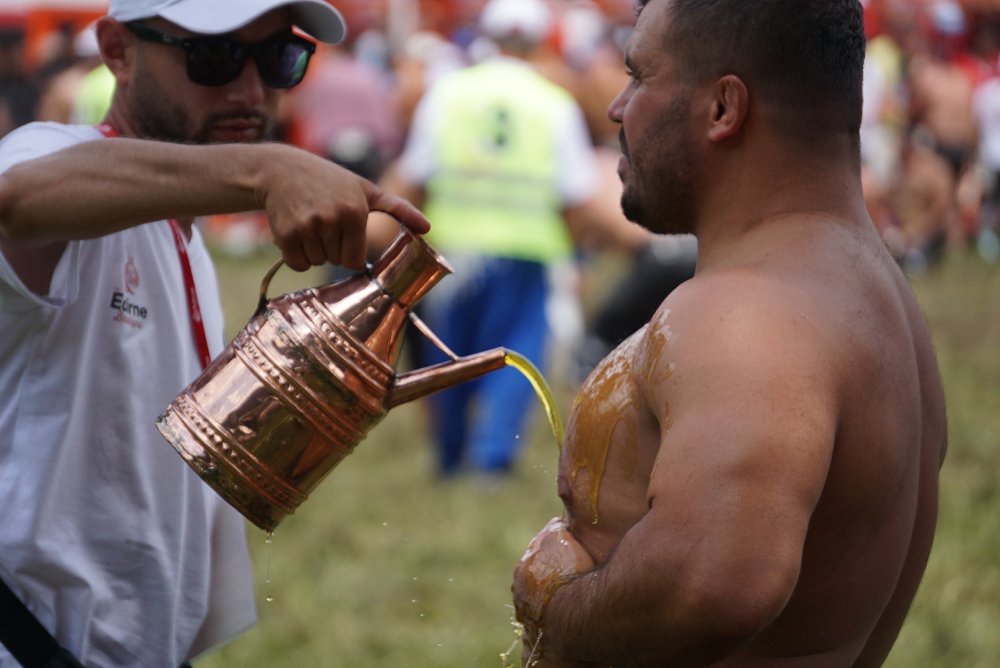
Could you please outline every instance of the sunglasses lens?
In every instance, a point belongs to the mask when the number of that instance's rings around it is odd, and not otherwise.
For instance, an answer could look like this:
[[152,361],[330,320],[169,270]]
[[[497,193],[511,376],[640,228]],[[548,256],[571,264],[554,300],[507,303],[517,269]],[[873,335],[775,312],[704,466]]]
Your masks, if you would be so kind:
[[287,88],[297,85],[304,77],[312,53],[307,42],[295,40],[272,40],[255,45],[254,50],[255,61],[262,81],[269,86],[276,88]]
[[187,55],[188,75],[192,82],[208,86],[219,86],[229,83],[240,74],[247,58],[247,50],[240,43],[224,38],[205,38],[191,40]]

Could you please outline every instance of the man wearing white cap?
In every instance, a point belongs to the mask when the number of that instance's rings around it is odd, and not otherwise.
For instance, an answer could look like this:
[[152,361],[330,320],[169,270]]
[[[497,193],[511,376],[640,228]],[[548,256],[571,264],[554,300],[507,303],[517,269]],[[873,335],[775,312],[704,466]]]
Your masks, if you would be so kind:
[[292,147],[266,142],[281,92],[301,81],[315,45],[292,28],[329,43],[342,40],[346,27],[338,11],[320,0],[111,0],[109,13],[96,24],[100,52],[117,83],[106,121],[99,127],[38,123],[19,128],[0,144],[0,362],[0,641],[0,666],[136,666],[174,668],[233,637],[256,621],[243,519],[196,476],[155,430],[155,418],[223,347],[222,315],[212,262],[192,221],[199,215],[264,209],[285,262],[297,271],[330,262],[359,268],[364,258],[367,212],[384,211],[419,233],[430,227],[418,210],[326,160]]

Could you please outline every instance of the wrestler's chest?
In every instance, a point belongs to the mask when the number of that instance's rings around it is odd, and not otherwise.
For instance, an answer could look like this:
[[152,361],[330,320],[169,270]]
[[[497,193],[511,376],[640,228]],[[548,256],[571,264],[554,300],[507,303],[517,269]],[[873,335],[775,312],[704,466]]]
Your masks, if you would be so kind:
[[613,536],[626,531],[648,511],[647,495],[650,475],[659,445],[659,429],[645,405],[640,391],[626,365],[617,365],[613,361],[596,371],[581,388],[567,424],[566,435],[560,459],[559,492],[577,536],[589,534]]

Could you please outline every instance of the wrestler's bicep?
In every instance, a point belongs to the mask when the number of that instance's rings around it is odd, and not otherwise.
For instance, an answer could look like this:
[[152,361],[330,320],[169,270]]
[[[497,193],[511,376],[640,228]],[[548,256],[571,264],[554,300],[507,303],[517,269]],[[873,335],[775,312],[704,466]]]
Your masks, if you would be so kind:
[[650,477],[648,527],[695,583],[710,582],[722,592],[752,584],[762,590],[747,593],[775,606],[797,577],[808,521],[822,491],[831,458],[836,427],[836,404],[831,373],[818,359],[807,331],[798,331],[792,316],[734,307],[717,317],[675,318],[664,353],[648,366],[643,382],[649,405],[661,426],[659,451]]

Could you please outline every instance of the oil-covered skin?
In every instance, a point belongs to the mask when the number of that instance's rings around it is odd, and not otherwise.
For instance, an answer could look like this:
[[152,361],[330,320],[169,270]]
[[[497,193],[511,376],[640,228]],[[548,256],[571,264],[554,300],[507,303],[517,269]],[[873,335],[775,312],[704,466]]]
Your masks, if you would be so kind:
[[[657,329],[642,328],[602,361],[582,386],[570,416],[560,461],[559,494],[566,507],[569,529],[596,562],[603,561],[622,535],[648,511],[646,497],[650,474],[658,448],[659,426],[644,407],[636,374],[641,372],[635,365],[637,349],[645,339],[655,355],[662,354],[667,334]],[[601,490],[605,480],[614,493],[602,497]]]
[[[522,559],[520,585],[537,595],[519,599],[518,617],[524,624],[522,657],[526,666],[537,668],[571,668],[588,665],[547,657],[541,651],[544,632],[532,620],[542,619],[545,607],[560,585],[604,560],[624,533],[645,514],[649,475],[655,462],[660,427],[644,409],[635,373],[637,349],[642,344],[648,345],[651,354],[658,357],[663,354],[670,328],[645,327],[624,342],[601,362],[584,382],[573,404],[561,450],[558,489],[566,509],[564,517],[552,519],[529,545]],[[614,491],[610,494],[601,496],[601,489],[605,484]]]
[[693,234],[699,240],[696,275],[668,295],[647,327],[618,347],[583,384],[567,425],[558,481],[566,516],[542,530],[514,571],[513,596],[530,650],[524,662],[554,668],[586,666],[645,667],[833,668],[881,666],[894,643],[926,567],[936,527],[938,473],[948,443],[944,396],[929,333],[914,294],[871,223],[862,191],[859,140],[865,38],[861,5],[854,0],[785,0],[781,2],[640,0],[636,25],[624,48],[628,83],[608,109],[610,120],[620,123],[622,207],[628,219],[657,234]]
[[[760,232],[762,249],[772,234],[799,237],[792,243],[800,250],[748,281],[746,271],[729,267],[703,273],[671,295],[650,322],[607,357],[582,385],[570,416],[560,457],[559,490],[566,513],[538,534],[515,572],[514,594],[532,667],[674,665],[655,661],[663,637],[676,641],[683,665],[794,667],[880,666],[897,635],[924,568],[934,532],[938,469],[944,455],[946,436],[941,387],[927,330],[905,280],[884,252],[870,244],[871,230],[833,227],[819,234],[807,225],[785,224],[770,232]],[[592,616],[604,604],[621,610],[593,622],[595,636],[629,618],[636,634],[628,644],[652,646],[644,660],[611,664],[578,662],[560,636],[572,619]],[[714,636],[702,610],[685,608],[693,587],[710,589],[718,599],[717,615],[739,619],[764,601],[770,612],[753,620],[760,625],[745,637]],[[841,245],[855,271],[846,278],[828,249]],[[675,648],[665,641],[664,656]]]

